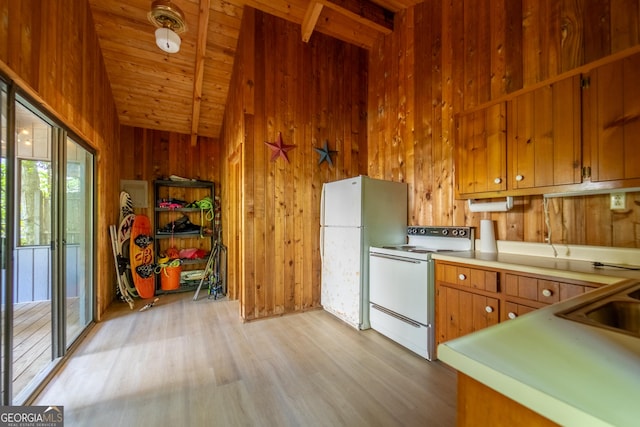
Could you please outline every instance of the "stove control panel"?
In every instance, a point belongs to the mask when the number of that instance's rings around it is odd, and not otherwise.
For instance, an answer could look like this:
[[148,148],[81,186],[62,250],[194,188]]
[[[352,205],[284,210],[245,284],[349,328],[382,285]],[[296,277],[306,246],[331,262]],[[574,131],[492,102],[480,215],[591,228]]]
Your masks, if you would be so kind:
[[473,239],[473,227],[435,226],[411,226],[407,228],[407,234],[410,236],[441,237],[464,238]]

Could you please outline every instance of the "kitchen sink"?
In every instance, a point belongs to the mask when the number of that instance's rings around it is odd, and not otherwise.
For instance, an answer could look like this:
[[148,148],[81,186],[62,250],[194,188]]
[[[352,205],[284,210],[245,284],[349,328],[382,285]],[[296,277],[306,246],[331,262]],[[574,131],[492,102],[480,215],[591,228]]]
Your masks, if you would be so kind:
[[599,298],[561,312],[556,313],[555,315],[585,324],[610,330],[634,336],[640,337],[640,283],[636,285]]

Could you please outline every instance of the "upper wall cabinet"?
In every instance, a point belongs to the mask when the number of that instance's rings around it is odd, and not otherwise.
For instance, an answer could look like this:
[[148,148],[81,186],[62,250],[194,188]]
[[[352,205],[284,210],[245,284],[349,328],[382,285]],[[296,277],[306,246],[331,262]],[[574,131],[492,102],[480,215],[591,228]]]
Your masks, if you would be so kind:
[[456,180],[459,197],[485,197],[509,194],[531,194],[555,186],[581,183],[582,177],[581,124],[581,78],[577,75],[520,94],[505,102],[501,102],[459,115],[457,123]]
[[508,170],[508,189],[534,188],[580,183],[582,176],[581,151],[581,111],[580,76],[573,76],[522,94],[509,101],[507,105],[508,128],[507,132],[509,165]]
[[584,131],[585,153],[591,156],[589,164],[592,182],[636,179],[640,178],[640,146],[638,142],[640,135],[640,53],[629,57],[603,65],[589,72],[585,77],[590,84],[584,91],[584,106],[585,126]]
[[457,118],[456,163],[456,189],[458,198],[478,198],[615,189],[640,186],[640,146],[637,142],[640,131],[640,59],[639,46],[630,53],[622,53],[554,78],[549,83],[518,91],[492,103],[461,114]]
[[502,102],[482,109],[459,116],[457,122],[457,138],[459,142],[456,155],[457,165],[457,189],[460,194],[489,192],[506,190],[506,130],[505,103]]

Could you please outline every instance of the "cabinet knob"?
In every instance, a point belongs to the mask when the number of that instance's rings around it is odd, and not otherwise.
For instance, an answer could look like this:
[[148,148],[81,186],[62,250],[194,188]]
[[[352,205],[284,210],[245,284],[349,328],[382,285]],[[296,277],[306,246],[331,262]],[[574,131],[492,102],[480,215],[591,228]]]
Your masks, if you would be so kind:
[[491,313],[495,310],[490,306],[486,306],[485,309],[485,310],[487,313]]
[[543,289],[542,291],[542,295],[546,297],[550,297],[552,295],[552,291],[548,289]]
[[461,273],[462,274],[459,274],[458,278],[460,278],[458,279],[462,281],[466,280],[466,275],[465,275]]
[[499,176],[498,178],[495,178],[494,181],[495,184],[499,184],[503,181],[502,180]]
[[522,175],[516,175],[515,180],[518,181],[518,182],[523,180],[524,178],[524,176]]
[[510,319],[515,319],[517,316],[517,314],[513,312],[509,312],[507,316]]

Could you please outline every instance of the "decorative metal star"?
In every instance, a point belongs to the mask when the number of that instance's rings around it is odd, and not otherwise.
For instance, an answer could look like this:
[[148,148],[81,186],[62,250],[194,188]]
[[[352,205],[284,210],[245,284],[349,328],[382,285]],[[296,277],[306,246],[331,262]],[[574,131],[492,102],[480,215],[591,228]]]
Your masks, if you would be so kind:
[[328,142],[326,139],[324,142],[323,148],[318,148],[314,147],[314,149],[320,156],[317,164],[321,164],[323,161],[327,161],[330,166],[333,167],[332,158],[331,160],[331,155],[337,153],[337,151],[333,150],[329,150],[328,146]]
[[290,159],[288,159],[287,152],[297,147],[294,145],[288,145],[283,143],[282,137],[279,131],[277,140],[275,143],[265,142],[265,144],[272,150],[271,161],[275,161],[279,156],[285,159],[288,164]]

